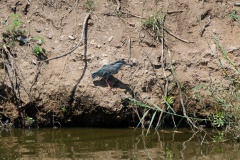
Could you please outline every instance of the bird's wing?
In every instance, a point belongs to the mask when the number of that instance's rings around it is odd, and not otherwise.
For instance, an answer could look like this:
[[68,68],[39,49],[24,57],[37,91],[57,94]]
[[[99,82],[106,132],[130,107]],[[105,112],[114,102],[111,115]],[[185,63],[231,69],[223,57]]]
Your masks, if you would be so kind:
[[102,77],[108,78],[109,76],[113,74],[114,70],[114,69],[113,65],[104,65],[98,72],[99,76]]
[[92,77],[93,79],[98,76],[99,77],[103,77],[107,79],[110,75],[115,74],[119,71],[123,64],[125,64],[124,60],[121,60],[105,65],[100,69],[92,74]]
[[123,64],[124,63],[117,63],[113,65],[114,71],[112,74],[114,74],[118,73],[118,72],[121,68]]

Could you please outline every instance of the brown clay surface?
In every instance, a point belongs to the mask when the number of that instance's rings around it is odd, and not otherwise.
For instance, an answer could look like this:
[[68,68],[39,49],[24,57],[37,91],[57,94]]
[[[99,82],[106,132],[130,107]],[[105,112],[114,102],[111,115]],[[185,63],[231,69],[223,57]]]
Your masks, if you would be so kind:
[[[145,18],[154,15],[157,11],[170,12],[166,15],[165,28],[175,36],[165,33],[165,44],[170,52],[164,49],[165,64],[169,65],[169,53],[172,58],[172,65],[176,70],[175,74],[178,81],[190,89],[195,86],[212,81],[222,81],[222,74],[218,59],[220,55],[215,46],[213,37],[217,36],[227,51],[234,51],[229,54],[236,65],[240,65],[239,53],[240,31],[237,21],[232,21],[227,15],[234,9],[240,11],[238,7],[234,6],[234,2],[225,0],[219,1],[215,0],[201,1],[196,0],[182,1],[177,0],[169,1],[159,1],[156,6],[153,0],[131,0],[121,1],[121,11],[132,13],[131,15],[123,14],[118,16],[116,12],[117,2],[110,0],[96,0],[95,8],[88,23],[87,46],[87,54],[84,58],[84,45],[79,46],[75,51],[64,57],[52,60],[39,66],[32,62],[38,61],[32,52],[32,46],[26,45],[22,46],[16,45],[13,51],[16,55],[15,62],[18,73],[21,105],[19,109],[24,111],[26,116],[35,118],[40,124],[52,125],[52,118],[63,125],[72,124],[76,126],[102,126],[107,125],[112,126],[127,125],[134,121],[134,113],[131,108],[122,105],[122,100],[129,97],[138,99],[146,102],[150,101],[161,106],[163,93],[161,89],[164,85],[164,76],[161,64],[162,44],[147,34],[142,27],[141,17]],[[84,19],[87,14],[85,7],[85,1],[53,1],[47,0],[31,1],[27,14],[22,13],[27,1],[20,0],[16,8],[16,13],[21,15],[30,36],[38,35],[45,39],[44,47],[47,51],[46,56],[50,58],[66,53],[77,44],[81,36]],[[131,62],[136,64],[132,67],[125,67],[110,79],[113,91],[110,91],[104,81],[100,79],[92,80],[91,73],[106,64],[123,58],[128,59],[129,55],[129,47],[127,43],[131,37]],[[2,98],[0,108],[4,116],[14,119],[18,117],[16,103]],[[0,0],[0,19],[2,23],[9,15],[13,14],[12,8],[17,4],[15,0],[10,1]],[[3,70],[1,70],[1,95],[7,96],[6,86],[11,86]],[[169,83],[169,88],[173,88],[169,94],[175,96],[175,109],[181,111],[178,95],[175,83]],[[186,109],[194,111],[195,107],[194,103],[190,105],[186,105]],[[209,25],[200,36],[201,29],[210,21]],[[1,25],[0,32],[4,32],[5,26]],[[228,66],[227,61],[223,61],[224,65]],[[165,74],[171,74],[168,69]],[[85,64],[88,65],[84,72]],[[175,37],[185,40],[184,42]]]

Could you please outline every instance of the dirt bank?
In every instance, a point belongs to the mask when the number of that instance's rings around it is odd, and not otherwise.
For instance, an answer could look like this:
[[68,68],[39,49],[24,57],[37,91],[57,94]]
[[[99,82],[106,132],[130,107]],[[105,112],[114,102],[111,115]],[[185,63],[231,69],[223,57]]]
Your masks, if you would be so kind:
[[[15,46],[10,45],[3,36],[0,41],[1,45],[1,61],[0,111],[3,121],[10,119],[16,126],[27,125],[33,121],[40,126],[112,126],[116,127],[125,126],[134,126],[139,121],[138,116],[142,115],[142,110],[123,101],[127,98],[133,98],[148,103],[153,103],[163,108],[163,100],[172,97],[174,102],[170,104],[174,111],[184,115],[184,108],[189,115],[206,116],[206,111],[212,110],[212,102],[205,101],[200,104],[191,89],[197,86],[214,82],[226,88],[230,85],[224,80],[219,58],[227,70],[231,70],[231,65],[222,56],[216,45],[216,38],[222,46],[224,46],[234,64],[240,65],[239,52],[240,31],[238,21],[228,15],[234,10],[239,11],[239,6],[234,6],[234,2],[224,0],[220,1],[215,0],[203,1],[180,1],[176,0],[167,2],[148,0],[137,0],[117,1],[113,0],[83,1],[50,1],[46,0],[36,1],[10,1],[0,0],[0,13],[1,25],[0,32],[4,34],[11,23],[12,14],[20,15],[19,21],[23,22],[20,30],[26,30],[26,38],[35,37],[35,41],[19,44],[19,40],[15,41]],[[132,67],[124,66],[119,73],[110,78],[112,91],[110,91],[104,81],[100,79],[92,80],[91,73],[108,63],[124,58],[128,60],[130,52]],[[47,51],[39,57],[33,52],[36,44]],[[86,33],[83,32],[85,19],[91,9],[91,13],[86,25]],[[66,56],[42,62],[44,60],[53,58],[70,52]],[[208,96],[207,90],[200,90],[199,94]]]

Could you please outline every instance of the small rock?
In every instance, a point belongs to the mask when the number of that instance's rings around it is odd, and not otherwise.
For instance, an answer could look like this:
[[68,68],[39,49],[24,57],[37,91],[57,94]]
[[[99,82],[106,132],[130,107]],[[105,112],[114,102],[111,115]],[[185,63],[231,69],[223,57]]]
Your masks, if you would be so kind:
[[143,38],[145,37],[145,34],[142,32],[140,32],[140,37]]
[[135,58],[131,58],[131,60],[133,63],[137,63],[137,59]]
[[75,40],[76,39],[73,35],[69,35],[68,38],[71,40]]
[[102,57],[107,57],[109,55],[105,54],[102,54]]
[[38,45],[42,45],[42,43],[43,43],[41,39],[40,38],[37,42]]
[[113,38],[113,36],[111,36],[108,38],[108,42],[111,42]]
[[89,42],[91,45],[95,45],[97,43],[93,40],[92,40]]
[[41,28],[35,28],[36,32],[40,33],[40,31],[41,33],[43,29]]
[[48,33],[47,38],[52,39],[53,35],[52,33]]
[[172,65],[175,65],[176,64],[176,60],[172,60]]
[[62,35],[60,37],[60,41],[63,41],[65,37],[66,36]]
[[129,26],[134,27],[135,27],[135,24],[133,23],[129,23]]
[[95,47],[100,49],[101,47],[101,45],[95,45],[97,46]]

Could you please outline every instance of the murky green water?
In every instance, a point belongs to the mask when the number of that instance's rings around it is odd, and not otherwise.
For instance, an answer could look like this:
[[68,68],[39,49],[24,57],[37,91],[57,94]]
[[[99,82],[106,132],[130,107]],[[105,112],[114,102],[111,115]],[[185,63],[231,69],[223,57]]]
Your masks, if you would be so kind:
[[0,133],[0,159],[48,159],[46,160],[55,159],[93,159],[100,160],[121,159],[195,159],[199,160],[212,159],[221,160],[230,159],[235,160],[240,159],[240,145],[231,143],[213,143],[209,135],[216,140],[220,138],[216,134],[208,133],[209,134],[202,133],[194,134],[189,130],[180,130],[176,132],[172,130],[160,130],[156,133],[152,133],[145,137],[140,129],[135,131],[132,129],[100,129],[78,128],[65,128],[63,129],[13,129],[9,130],[3,129]]

